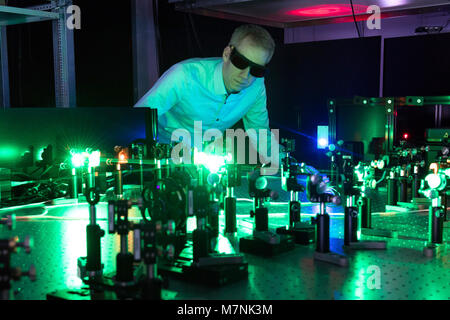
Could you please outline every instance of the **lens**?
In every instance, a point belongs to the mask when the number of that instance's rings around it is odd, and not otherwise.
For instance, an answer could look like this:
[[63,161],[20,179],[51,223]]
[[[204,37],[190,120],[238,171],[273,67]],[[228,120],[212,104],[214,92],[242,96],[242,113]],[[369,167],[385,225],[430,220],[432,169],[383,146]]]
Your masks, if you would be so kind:
[[250,66],[250,74],[255,77],[264,77],[266,73],[266,68],[255,64],[250,61],[238,52],[236,48],[234,48],[231,54],[230,59],[233,65],[237,68],[243,70]]
[[447,182],[444,175],[438,174],[429,174],[425,179],[428,183],[428,184],[431,189],[435,189],[439,191],[440,191],[444,190],[446,186],[446,182]]
[[265,73],[266,73],[266,69],[262,67],[252,66],[250,70],[250,74],[255,77],[264,77]]
[[242,70],[247,68],[249,65],[249,63],[244,59],[237,54],[232,54],[231,57],[231,61],[235,67]]
[[255,182],[255,188],[258,190],[263,190],[267,187],[268,183],[267,178],[263,177],[259,177]]

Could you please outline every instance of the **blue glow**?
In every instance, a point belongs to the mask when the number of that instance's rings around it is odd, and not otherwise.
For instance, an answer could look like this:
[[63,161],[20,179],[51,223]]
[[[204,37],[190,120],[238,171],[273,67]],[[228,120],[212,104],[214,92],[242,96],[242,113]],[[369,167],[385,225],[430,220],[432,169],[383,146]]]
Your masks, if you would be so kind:
[[272,123],[278,127],[278,128],[283,129],[290,132],[295,134],[298,135],[305,137],[311,140],[315,140],[315,138],[306,134],[295,130],[284,125],[280,124],[276,122],[274,122]]
[[317,129],[317,148],[320,149],[326,149],[329,145],[329,140],[328,136],[329,132],[329,127],[327,126],[318,126]]

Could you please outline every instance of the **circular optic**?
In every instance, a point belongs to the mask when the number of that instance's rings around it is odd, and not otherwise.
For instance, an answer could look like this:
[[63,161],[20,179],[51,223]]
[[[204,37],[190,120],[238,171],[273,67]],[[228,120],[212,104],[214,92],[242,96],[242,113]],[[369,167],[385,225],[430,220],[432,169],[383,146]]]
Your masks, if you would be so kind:
[[219,183],[220,181],[220,176],[216,173],[210,173],[207,178],[207,181],[209,185],[213,186]]
[[383,160],[381,160],[377,162],[377,168],[381,170],[384,169],[385,165],[385,161]]
[[324,147],[325,147],[329,144],[328,143],[327,139],[323,138],[320,138],[318,142],[319,146]]
[[377,185],[377,181],[374,179],[372,179],[369,184],[369,185],[371,189],[375,189]]
[[425,179],[431,189],[436,189],[441,191],[446,185],[446,178],[438,174],[429,174]]
[[258,190],[263,190],[267,187],[268,183],[267,179],[264,177],[260,177],[256,179],[255,184],[255,188]]

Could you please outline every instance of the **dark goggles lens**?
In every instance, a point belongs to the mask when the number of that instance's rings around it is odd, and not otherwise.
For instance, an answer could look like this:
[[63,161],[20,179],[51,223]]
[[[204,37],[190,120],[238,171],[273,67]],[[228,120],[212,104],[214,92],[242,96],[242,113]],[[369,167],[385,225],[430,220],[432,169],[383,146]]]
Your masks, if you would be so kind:
[[243,70],[250,66],[250,73],[252,76],[260,78],[265,76],[267,68],[254,63],[246,58],[241,54],[237,51],[237,49],[233,47],[232,53],[231,54],[230,59],[233,65],[237,68]]

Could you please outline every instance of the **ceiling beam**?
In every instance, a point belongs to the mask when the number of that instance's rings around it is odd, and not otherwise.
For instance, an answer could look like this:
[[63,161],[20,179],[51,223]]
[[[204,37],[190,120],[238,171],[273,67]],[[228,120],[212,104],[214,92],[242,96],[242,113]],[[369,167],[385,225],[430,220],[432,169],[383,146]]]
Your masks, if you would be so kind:
[[[422,35],[425,33],[416,33],[416,28],[422,26],[443,26],[450,20],[450,12],[443,12],[439,13],[431,13],[398,17],[385,18],[381,20],[381,28],[371,30],[367,28],[365,21],[358,22],[358,25],[364,37],[380,36],[384,38],[391,38],[409,36]],[[285,29],[285,44],[291,43],[308,42],[344,39],[357,38],[358,36],[354,22],[348,22],[346,23],[306,26]],[[441,32],[444,33],[450,32],[450,25]]]

